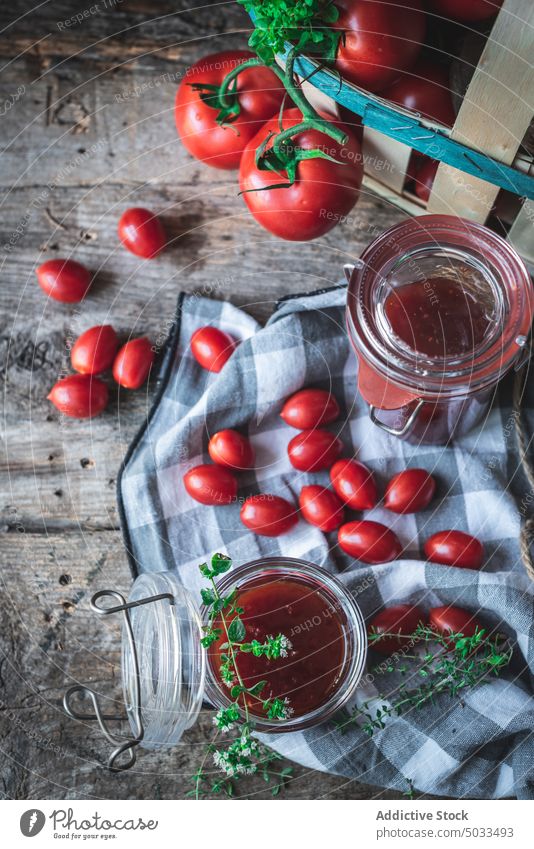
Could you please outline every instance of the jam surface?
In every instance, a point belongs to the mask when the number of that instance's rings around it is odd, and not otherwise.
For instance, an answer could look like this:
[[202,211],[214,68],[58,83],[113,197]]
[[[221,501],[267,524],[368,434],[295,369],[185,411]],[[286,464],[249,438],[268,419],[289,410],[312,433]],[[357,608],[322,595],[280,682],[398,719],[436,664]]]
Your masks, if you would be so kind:
[[487,317],[485,306],[458,281],[438,276],[394,288],[387,297],[384,304],[385,315],[394,334],[412,350],[429,357],[456,357],[471,354],[482,341],[492,321]]
[[[320,707],[327,702],[339,684],[345,660],[344,614],[330,598],[322,594],[320,586],[308,580],[291,577],[263,578],[247,582],[238,592],[238,603],[245,611],[242,618],[246,628],[245,643],[255,639],[263,643],[267,637],[282,634],[290,641],[286,656],[271,660],[240,652],[236,655],[238,670],[245,686],[250,687],[262,680],[267,682],[261,693],[261,699],[249,699],[250,712],[259,716],[263,716],[261,701],[277,697],[288,700],[288,705],[294,717],[302,716]],[[224,690],[227,686],[221,682],[219,671],[221,649],[218,642],[209,649],[209,658],[214,676]],[[215,620],[215,627],[221,627],[221,620]]]

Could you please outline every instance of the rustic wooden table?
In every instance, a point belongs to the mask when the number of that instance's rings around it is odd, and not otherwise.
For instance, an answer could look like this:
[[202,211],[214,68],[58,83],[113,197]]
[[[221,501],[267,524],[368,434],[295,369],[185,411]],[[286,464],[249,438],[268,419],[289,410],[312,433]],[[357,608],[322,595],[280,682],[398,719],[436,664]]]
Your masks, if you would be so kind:
[[[291,245],[268,236],[245,214],[233,173],[214,171],[193,161],[177,140],[173,119],[173,95],[186,68],[203,54],[246,43],[249,21],[234,1],[207,5],[201,0],[106,0],[39,4],[18,0],[0,6],[2,75],[0,79],[1,149],[1,366],[4,377],[1,539],[0,701],[2,795],[8,798],[184,798],[212,726],[207,714],[172,753],[142,755],[134,771],[114,776],[100,766],[105,749],[96,728],[69,720],[60,707],[64,689],[80,679],[105,692],[118,691],[118,631],[92,616],[88,603],[95,590],[111,586],[127,591],[131,581],[119,528],[115,492],[117,469],[151,402],[150,391],[115,394],[108,412],[94,421],[61,421],[45,396],[62,368],[68,368],[68,342],[89,326],[111,321],[118,330],[161,338],[172,318],[179,291],[210,292],[244,307],[264,321],[278,296],[331,284],[340,279],[342,264],[359,254],[374,227],[385,228],[403,218],[399,211],[365,191],[351,219],[317,242]],[[172,248],[155,263],[141,263],[119,246],[115,226],[122,209],[137,204],[159,211],[174,239]],[[47,301],[35,281],[34,267],[45,259],[72,255],[97,273],[97,280],[84,304],[69,306]],[[364,784],[297,768],[284,798],[400,798]],[[249,798],[266,796],[264,785],[251,782],[245,790]]]

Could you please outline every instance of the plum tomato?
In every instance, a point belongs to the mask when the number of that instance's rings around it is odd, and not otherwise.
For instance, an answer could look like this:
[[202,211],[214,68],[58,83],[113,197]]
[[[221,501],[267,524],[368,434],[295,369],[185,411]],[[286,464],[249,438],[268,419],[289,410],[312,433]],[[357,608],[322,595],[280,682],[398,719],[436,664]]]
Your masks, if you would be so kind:
[[453,530],[444,530],[434,534],[424,543],[424,551],[427,558],[431,562],[463,568],[477,569],[481,568],[483,557],[483,547],[481,542],[476,538],[464,532]]
[[237,497],[237,480],[229,470],[219,465],[201,464],[186,472],[183,478],[185,489],[193,499],[205,505],[217,506],[230,504]]
[[91,375],[77,374],[68,376],[58,381],[49,393],[48,398],[61,413],[73,418],[91,418],[98,415],[106,408],[108,401],[108,387],[102,380]]
[[342,441],[328,431],[321,429],[305,430],[296,435],[288,444],[288,455],[292,466],[299,471],[314,472],[329,468],[341,454],[343,448]]
[[388,528],[380,523],[367,520],[348,522],[340,527],[338,533],[338,542],[343,551],[355,558],[369,564],[378,564],[388,562],[399,557],[402,550],[402,546],[396,535]]
[[430,503],[435,494],[436,486],[436,481],[426,470],[416,468],[402,471],[393,477],[387,484],[384,501],[384,506],[390,511],[401,514],[414,513],[425,509]]
[[313,429],[333,422],[340,416],[340,409],[335,397],[325,390],[313,389],[302,389],[287,399],[280,414],[285,423],[299,430]]
[[288,532],[298,521],[297,511],[295,507],[282,497],[270,494],[257,494],[247,498],[242,507],[240,513],[241,521],[248,529],[261,536],[276,537]]
[[336,0],[335,4],[340,12],[335,28],[344,31],[345,35],[340,42],[334,66],[344,79],[372,92],[380,91],[388,85],[403,71],[411,67],[416,61],[425,37],[426,17],[421,0],[403,0],[401,9],[398,0]]
[[268,119],[279,112],[286,93],[282,83],[273,71],[264,66],[252,67],[244,70],[238,75],[236,93],[239,109],[237,117],[227,125],[222,125],[216,121],[220,110],[209,105],[202,96],[203,91],[193,88],[198,85],[219,86],[228,73],[238,66],[255,57],[251,51],[227,51],[206,56],[188,69],[177,91],[175,103],[175,119],[177,131],[186,149],[197,159],[208,165],[223,169],[237,169],[244,149],[250,140]]
[[477,22],[488,19],[495,16],[501,7],[503,0],[429,0],[429,6],[430,10],[441,16],[448,17],[454,20],[462,22]]
[[471,612],[459,607],[449,605],[432,608],[429,613],[429,625],[441,634],[455,633],[462,634],[466,637],[472,637],[476,630],[482,627],[480,622]]
[[225,429],[214,434],[209,441],[208,450],[210,456],[213,462],[220,465],[235,469],[247,469],[253,466],[255,457],[254,450],[249,440],[238,432],[232,429]]
[[[279,118],[275,117],[267,123],[249,143],[244,151],[240,167],[240,188],[249,210],[258,223],[267,230],[280,238],[292,241],[306,241],[317,238],[328,232],[351,211],[358,199],[362,180],[363,168],[360,144],[348,127],[330,118],[336,125],[346,132],[348,139],[344,147],[315,129],[308,129],[293,137],[292,144],[301,149],[320,149],[328,153],[337,163],[320,157],[298,162],[296,181],[291,186],[286,175],[273,174],[271,170],[260,170],[256,164],[256,151],[271,135],[279,132]],[[288,109],[283,113],[282,124],[284,130],[303,122],[302,113],[297,109]],[[269,188],[274,184],[283,184],[278,188]],[[272,146],[268,141],[267,150]]]
[[119,237],[125,247],[133,254],[139,257],[148,259],[156,257],[165,247],[167,239],[164,227],[159,218],[149,210],[135,206],[125,211],[119,220],[118,229]]
[[190,343],[192,353],[197,362],[205,369],[212,372],[220,372],[227,361],[234,351],[237,343],[230,335],[217,328],[210,326],[206,326],[198,329],[194,332],[191,338]]
[[111,325],[93,326],[79,336],[71,350],[71,363],[74,370],[82,374],[97,375],[109,369],[113,364],[119,344],[118,336]]
[[352,509],[357,510],[363,510],[370,509],[377,504],[377,494],[376,485],[371,471],[363,464],[355,460],[347,459],[340,459],[331,467],[330,476],[333,487],[340,499]]
[[413,634],[419,624],[426,624],[427,618],[424,612],[419,607],[401,604],[386,608],[372,618],[368,625],[368,634],[378,634],[399,635],[383,637],[378,641],[369,641],[370,648],[383,655],[389,655],[407,645],[408,641],[401,638]]
[[324,532],[330,532],[339,527],[343,521],[344,515],[344,505],[335,493],[318,485],[309,485],[302,488],[299,498],[299,506],[304,519]]
[[144,336],[129,341],[121,347],[113,362],[113,376],[116,382],[121,386],[128,389],[137,389],[144,383],[148,376],[154,360],[155,356],[150,340]]
[[38,282],[43,292],[55,300],[66,303],[77,303],[83,299],[91,283],[91,275],[85,267],[76,261],[68,259],[51,259],[40,265],[36,270]]
[[406,109],[420,114],[424,117],[449,127],[453,125],[456,117],[449,85],[449,71],[445,66],[426,60],[420,60],[410,70],[403,73],[387,88],[381,92],[381,96]]

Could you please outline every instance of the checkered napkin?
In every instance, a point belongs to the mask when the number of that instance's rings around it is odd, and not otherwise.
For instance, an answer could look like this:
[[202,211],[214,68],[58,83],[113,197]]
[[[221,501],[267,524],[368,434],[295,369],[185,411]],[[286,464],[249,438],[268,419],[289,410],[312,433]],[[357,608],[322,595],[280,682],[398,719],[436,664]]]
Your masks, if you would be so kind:
[[[386,605],[409,602],[426,608],[452,603],[477,612],[486,624],[501,624],[516,646],[513,664],[502,675],[454,699],[444,696],[434,704],[389,721],[371,739],[357,726],[343,734],[331,723],[293,734],[269,736],[268,743],[289,758],[310,767],[405,792],[410,783],[419,791],[453,797],[497,798],[511,796],[534,799],[534,589],[521,564],[518,541],[521,515],[529,516],[531,501],[515,448],[510,382],[503,385],[484,424],[450,447],[412,446],[387,435],[371,424],[365,404],[356,392],[357,363],[347,340],[344,323],[345,286],[283,300],[264,328],[234,306],[195,296],[180,297],[176,321],[163,359],[156,402],[145,425],[128,452],[119,481],[119,503],[126,543],[134,572],[176,570],[184,584],[196,594],[202,584],[197,565],[217,550],[228,553],[237,565],[265,555],[284,555],[307,559],[336,573],[354,594],[367,620]],[[328,482],[328,473],[300,474],[290,467],[285,446],[295,433],[278,416],[284,398],[307,385],[332,390],[343,410],[338,430],[349,456],[354,454],[374,471],[381,487],[395,473],[407,467],[424,467],[439,480],[439,495],[427,512],[398,517],[379,506],[365,515],[393,528],[405,546],[403,559],[371,568],[351,559],[336,547],[335,534],[327,536],[301,519],[291,532],[276,539],[254,536],[239,521],[239,503],[215,507],[201,506],[188,496],[181,480],[186,469],[208,460],[208,436],[225,427],[247,431],[256,451],[256,468],[239,474],[239,502],[252,493],[277,493],[296,504],[303,484]],[[420,541],[446,527],[468,531],[484,541],[487,562],[482,573],[424,563]],[[205,372],[192,358],[188,342],[196,327],[215,324],[242,341],[220,374]],[[376,695],[375,684],[366,680],[359,690],[359,703]],[[534,390],[526,405],[534,410]]]

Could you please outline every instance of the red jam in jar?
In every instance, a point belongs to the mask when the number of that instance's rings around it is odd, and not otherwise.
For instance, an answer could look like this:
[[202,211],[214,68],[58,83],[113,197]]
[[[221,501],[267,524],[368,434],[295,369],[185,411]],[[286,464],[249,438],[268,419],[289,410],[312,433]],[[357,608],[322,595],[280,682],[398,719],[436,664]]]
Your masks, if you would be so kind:
[[414,443],[443,444],[468,432],[486,414],[497,382],[520,361],[530,330],[534,306],[533,286],[524,263],[510,245],[486,227],[450,216],[433,215],[410,219],[384,233],[368,247],[350,274],[347,309],[348,332],[359,361],[358,384],[361,395],[369,403],[371,419],[385,431]]

